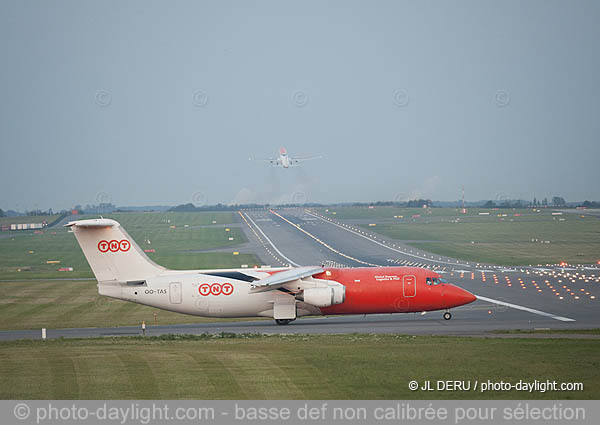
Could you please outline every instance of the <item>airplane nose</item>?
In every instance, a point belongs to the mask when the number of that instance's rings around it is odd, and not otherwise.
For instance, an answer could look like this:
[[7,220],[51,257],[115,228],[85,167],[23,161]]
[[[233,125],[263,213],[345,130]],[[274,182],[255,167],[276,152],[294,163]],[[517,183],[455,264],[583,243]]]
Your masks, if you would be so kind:
[[448,285],[444,293],[444,297],[449,305],[449,307],[456,307],[470,303],[477,299],[473,294],[468,291],[453,285]]

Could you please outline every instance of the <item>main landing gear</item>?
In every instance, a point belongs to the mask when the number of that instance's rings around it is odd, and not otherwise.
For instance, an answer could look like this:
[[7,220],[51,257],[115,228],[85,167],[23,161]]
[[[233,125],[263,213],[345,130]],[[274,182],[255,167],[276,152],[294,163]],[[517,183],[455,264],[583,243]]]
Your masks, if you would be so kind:
[[452,318],[452,314],[448,311],[446,311],[443,315],[444,320],[450,320]]
[[277,325],[286,325],[290,323],[296,319],[275,319]]

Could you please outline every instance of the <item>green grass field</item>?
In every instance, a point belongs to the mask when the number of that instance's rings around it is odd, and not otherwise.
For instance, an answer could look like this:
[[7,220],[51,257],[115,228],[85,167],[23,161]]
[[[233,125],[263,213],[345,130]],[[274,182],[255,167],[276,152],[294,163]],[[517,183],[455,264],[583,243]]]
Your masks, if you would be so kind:
[[[503,210],[491,211],[489,216],[471,216],[477,212],[470,210],[467,216],[460,214],[454,209],[431,209],[432,215],[425,215],[418,209],[407,212],[400,209],[379,207],[372,219],[390,218],[404,211],[404,218],[393,221],[378,222],[376,226],[361,224],[365,229],[401,241],[405,241],[415,248],[433,253],[464,260],[505,265],[519,265],[557,263],[564,261],[571,263],[594,263],[600,260],[600,219],[593,217],[582,217],[577,214],[565,214],[561,216],[553,216],[550,211],[536,212],[517,210]],[[336,218],[364,216],[369,210],[357,208],[355,212],[345,210]],[[421,213],[421,217],[412,220],[411,215]],[[499,213],[507,216],[498,217]]]
[[[97,339],[0,342],[0,398],[8,399],[370,399],[468,398],[473,399],[523,399],[523,393],[411,392],[408,387],[409,380],[483,380],[528,381],[548,379],[567,382],[584,382],[584,392],[558,393],[528,393],[526,398],[597,399],[600,395],[599,340],[587,339],[497,339],[446,337],[417,337],[390,335],[237,336],[211,337],[109,338]],[[25,329],[138,325],[144,320],[150,327],[156,318],[159,325],[175,323],[196,323],[215,320],[178,314],[99,296],[92,274],[73,235],[61,227],[37,236],[29,231],[0,240],[0,329]],[[250,254],[233,255],[237,245],[246,241],[242,231],[229,225],[238,221],[234,213],[127,213],[107,215],[118,220],[142,248],[157,250],[147,255],[160,264],[173,269],[226,268],[257,264],[259,259]],[[426,226],[458,224],[447,222],[455,212],[436,212],[440,223],[388,223],[390,232],[420,240],[438,234]],[[433,244],[466,243],[457,227],[448,227]],[[83,281],[47,280],[64,277],[91,278]],[[59,266],[74,266],[75,272],[57,272]],[[503,234],[498,243],[511,243],[512,236]],[[488,225],[478,232],[491,238]],[[61,260],[60,265],[48,265],[46,260]],[[586,241],[593,245],[596,236],[592,234]],[[216,252],[196,252],[211,249],[224,249]],[[481,222],[459,224],[478,226]],[[572,224],[570,219],[559,224]]]
[[[95,281],[48,281],[0,282],[0,329],[25,329],[85,327],[106,327],[132,325],[140,325],[143,320],[152,325],[156,314],[157,324],[199,323],[217,320],[170,312],[125,301],[105,297],[98,294]],[[252,260],[253,256],[246,255],[235,256],[236,261]],[[224,262],[223,266],[228,267],[238,264]],[[223,255],[210,253],[209,256]]]
[[[235,223],[238,218],[231,212],[205,212],[201,213],[118,213],[105,216],[119,221],[142,249],[155,249],[157,252],[146,254],[154,261],[168,268],[180,269],[237,267],[241,264],[257,264],[258,259],[248,256],[237,258],[230,261],[226,256],[232,256],[236,245],[246,242],[245,234],[238,228],[232,227],[227,231],[227,224]],[[73,235],[65,228],[52,228],[39,235],[29,231],[0,239],[0,280],[16,279],[79,278],[94,278],[91,270]],[[194,251],[231,247],[227,254],[199,253]],[[74,267],[74,272],[58,272],[59,267]],[[58,260],[60,264],[47,264],[48,260],[53,261]]]
[[[0,398],[5,399],[431,399],[598,399],[600,395],[600,340],[532,339],[497,339],[446,337],[420,337],[385,335],[269,336],[240,336],[233,338],[223,334],[224,338],[207,337],[183,338],[116,338],[76,340],[21,341],[0,343]],[[514,382],[550,379],[560,382],[582,382],[585,390],[576,392],[486,392],[410,392],[407,384],[412,380],[459,380],[483,382],[489,380]]]
[[[154,314],[157,313],[158,324],[195,323],[213,320],[168,312],[132,303],[99,296],[93,274],[74,236],[65,228],[51,228],[40,235],[28,231],[0,239],[0,325],[0,329],[33,329],[37,328],[102,327],[139,324],[144,320],[149,324],[154,323]],[[203,212],[199,213],[125,213],[106,215],[119,221],[143,249],[156,249],[155,253],[146,254],[154,261],[168,268],[178,269],[238,268],[245,264],[251,267],[261,263],[254,254],[242,253],[233,256],[239,244],[246,242],[244,233],[237,227],[228,227],[238,219],[232,212]],[[59,272],[58,267],[74,267],[74,272]],[[54,279],[84,278],[90,281],[56,280]],[[216,252],[196,252],[211,249],[224,249]],[[48,264],[47,260],[58,260],[61,264]]]

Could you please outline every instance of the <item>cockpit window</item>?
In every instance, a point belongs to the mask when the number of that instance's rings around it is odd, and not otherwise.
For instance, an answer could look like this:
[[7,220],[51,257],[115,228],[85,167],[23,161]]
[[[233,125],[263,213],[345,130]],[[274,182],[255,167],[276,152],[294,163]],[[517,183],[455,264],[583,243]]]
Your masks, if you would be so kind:
[[448,283],[448,282],[446,279],[442,278],[435,278],[427,277],[426,280],[426,284],[429,285],[436,285]]
[[426,284],[428,285],[432,285],[432,279],[429,277],[427,277],[426,280]]

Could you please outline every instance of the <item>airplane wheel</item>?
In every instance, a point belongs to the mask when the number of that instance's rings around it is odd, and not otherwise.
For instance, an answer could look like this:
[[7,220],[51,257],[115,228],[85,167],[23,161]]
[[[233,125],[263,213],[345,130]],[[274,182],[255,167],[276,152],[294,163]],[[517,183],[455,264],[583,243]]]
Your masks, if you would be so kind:
[[443,315],[444,320],[450,320],[452,318],[452,314],[449,312],[445,312]]
[[275,320],[278,326],[279,325],[286,325],[290,323],[296,319],[277,319]]

